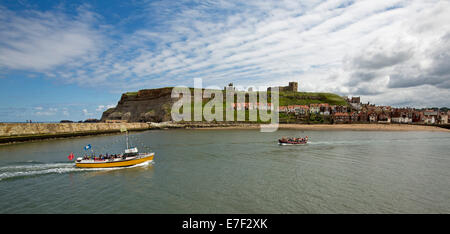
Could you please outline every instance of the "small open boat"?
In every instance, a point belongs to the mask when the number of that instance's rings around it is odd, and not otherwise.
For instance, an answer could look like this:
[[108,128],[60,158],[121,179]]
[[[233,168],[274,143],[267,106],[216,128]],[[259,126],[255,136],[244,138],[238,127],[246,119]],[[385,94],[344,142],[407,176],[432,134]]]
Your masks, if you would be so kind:
[[308,140],[308,136],[304,137],[306,138],[286,138],[284,137],[278,140],[279,144],[282,145],[303,145],[307,144]]

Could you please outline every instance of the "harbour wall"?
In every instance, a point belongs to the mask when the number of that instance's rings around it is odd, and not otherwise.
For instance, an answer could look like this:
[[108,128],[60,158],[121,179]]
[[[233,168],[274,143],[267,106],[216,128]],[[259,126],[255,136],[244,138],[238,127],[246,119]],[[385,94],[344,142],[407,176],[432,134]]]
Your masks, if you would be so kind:
[[146,123],[0,123],[0,143],[4,143],[26,141],[40,139],[68,137],[102,134],[120,132],[121,127],[125,127],[129,131],[141,131],[150,129],[150,125]]

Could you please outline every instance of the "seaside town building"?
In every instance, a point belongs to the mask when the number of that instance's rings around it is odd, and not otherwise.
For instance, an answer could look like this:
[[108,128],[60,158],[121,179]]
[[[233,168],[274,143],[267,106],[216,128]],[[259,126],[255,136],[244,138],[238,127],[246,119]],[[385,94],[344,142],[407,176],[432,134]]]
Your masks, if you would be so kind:
[[286,107],[288,108],[287,109],[288,113],[295,113],[295,106],[294,105],[290,105]]
[[309,111],[309,107],[305,105],[295,105],[293,106],[294,110],[294,114],[296,115],[300,115],[303,116],[308,115]]
[[433,124],[437,123],[438,117],[438,111],[434,110],[425,110],[424,113],[424,123],[429,124]]
[[360,111],[358,114],[358,122],[363,123],[369,122],[368,121],[368,113],[365,111]]
[[336,105],[332,105],[334,106],[331,106],[331,109],[332,113],[346,113],[348,110],[347,106]]
[[360,97],[352,97],[351,99],[347,99],[348,101],[348,102],[353,109],[358,111],[361,110],[361,106]]
[[413,111],[412,116],[412,122],[415,123],[423,123],[425,118],[424,117],[423,112],[417,111]]
[[288,111],[287,106],[280,106],[279,108],[279,112],[282,113],[287,113]]
[[337,112],[339,113],[334,113],[333,116],[333,123],[349,123],[350,121],[350,115],[347,113],[341,113]]
[[320,104],[310,104],[310,110],[309,108],[310,113],[315,114],[321,113],[320,112]]
[[392,117],[391,119],[392,123],[402,123],[406,124],[414,122],[413,121],[413,113],[412,109],[408,109],[410,108],[406,109],[393,109],[392,113]]
[[378,123],[391,123],[391,118],[389,114],[390,113],[387,113],[383,112],[379,114],[378,117]]
[[[273,107],[272,103],[262,103],[256,102],[258,103],[232,103],[232,108],[235,110],[258,110],[256,109],[263,110],[274,110],[274,105]],[[281,107],[280,108],[281,110]]]
[[321,103],[320,105],[319,103],[319,108],[320,112],[318,112],[322,115],[330,115],[331,113],[331,109],[329,104],[327,103]]
[[378,115],[374,112],[369,112],[368,117],[369,117],[369,121],[370,123],[374,123],[377,122],[378,118]]
[[351,112],[350,115],[350,121],[356,123],[356,122],[360,122],[359,117],[360,117],[358,113],[356,112]]
[[449,118],[448,112],[440,112],[439,117],[439,124],[448,124],[448,116]]

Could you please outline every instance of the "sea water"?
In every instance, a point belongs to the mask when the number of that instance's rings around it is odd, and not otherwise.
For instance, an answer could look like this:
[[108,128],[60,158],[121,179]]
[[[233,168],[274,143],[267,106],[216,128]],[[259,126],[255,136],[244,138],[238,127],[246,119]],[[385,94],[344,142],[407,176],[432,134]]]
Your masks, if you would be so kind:
[[[130,134],[130,142],[142,152],[147,151],[156,152],[154,162],[128,168],[96,169],[75,168],[73,163],[66,158],[72,151],[77,158],[87,153],[82,147],[90,143],[95,153],[121,153],[126,145],[124,135],[109,135],[37,141],[0,146],[0,213],[450,213],[450,134],[445,132],[313,131],[281,130],[271,133],[262,133],[257,130],[193,129],[188,130],[155,130]],[[276,140],[284,136],[309,137],[308,145],[279,146]]]

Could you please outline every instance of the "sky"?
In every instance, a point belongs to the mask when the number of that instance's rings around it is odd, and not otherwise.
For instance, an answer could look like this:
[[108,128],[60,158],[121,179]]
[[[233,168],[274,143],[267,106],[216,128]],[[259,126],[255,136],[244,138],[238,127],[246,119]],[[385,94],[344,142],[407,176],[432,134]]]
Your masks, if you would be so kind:
[[181,85],[193,87],[193,78],[202,78],[204,86],[222,87],[231,82],[244,86],[284,86],[291,81],[298,82],[300,92],[330,92],[345,96],[361,96],[362,102],[399,107],[450,107],[450,1],[426,0],[353,1],[343,0],[277,0],[273,1],[179,0],[146,1],[142,0],[121,1],[117,0],[93,1],[22,0],[16,1],[0,0],[0,122],[79,120],[101,117],[103,111],[116,105],[122,92]]

